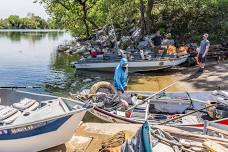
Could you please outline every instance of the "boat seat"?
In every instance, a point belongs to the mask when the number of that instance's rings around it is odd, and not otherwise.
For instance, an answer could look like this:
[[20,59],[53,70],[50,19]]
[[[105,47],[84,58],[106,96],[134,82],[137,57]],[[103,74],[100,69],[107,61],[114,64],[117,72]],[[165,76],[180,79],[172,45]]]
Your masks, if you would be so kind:
[[4,124],[8,124],[11,123],[19,117],[21,113],[19,110],[12,107],[6,106],[2,106],[1,104],[0,109],[0,123]]
[[65,103],[62,98],[60,98],[56,99],[60,102],[59,103],[64,111],[67,112],[69,112],[70,111],[66,104]]
[[20,101],[21,102],[15,103],[13,105],[13,107],[21,111],[32,111],[36,110],[39,106],[39,103],[35,100],[27,98],[25,98]]

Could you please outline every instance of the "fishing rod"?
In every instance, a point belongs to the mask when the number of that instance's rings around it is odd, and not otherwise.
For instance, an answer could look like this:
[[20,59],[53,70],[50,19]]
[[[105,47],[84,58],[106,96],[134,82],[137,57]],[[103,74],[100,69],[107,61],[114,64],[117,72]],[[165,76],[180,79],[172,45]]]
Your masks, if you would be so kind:
[[35,89],[38,88],[43,88],[39,86],[0,86],[1,89],[13,89],[26,88],[31,88]]
[[175,117],[166,121],[159,124],[160,125],[164,125],[172,121],[177,120],[189,115],[193,114],[197,112],[201,112],[200,111],[216,106],[213,104],[208,106],[207,106],[203,108],[196,110],[193,111],[179,116],[177,117]]
[[133,106],[126,110],[127,111],[129,111],[135,108],[140,105],[144,104],[146,101],[149,105],[150,101],[148,101],[148,100],[161,93],[168,89],[172,86],[178,82],[179,81],[175,81],[175,82],[171,84],[157,92],[143,100],[144,101]]

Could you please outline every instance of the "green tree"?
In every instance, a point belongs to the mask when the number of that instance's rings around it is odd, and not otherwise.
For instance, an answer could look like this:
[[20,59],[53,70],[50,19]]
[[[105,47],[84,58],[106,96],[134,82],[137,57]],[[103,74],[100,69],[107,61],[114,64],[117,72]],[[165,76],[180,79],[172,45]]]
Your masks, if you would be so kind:
[[93,30],[101,27],[107,24],[112,24],[121,29],[122,33],[127,33],[133,26],[141,27],[143,34],[147,35],[152,33],[159,28],[163,31],[172,33],[173,37],[185,42],[190,41],[198,41],[200,37],[199,36],[204,32],[208,32],[211,40],[218,41],[225,39],[227,37],[228,25],[228,0],[194,0],[190,1],[186,0],[36,0],[43,4],[51,16],[52,22],[49,22],[54,26],[65,28],[78,36],[89,37]]
[[8,20],[11,26],[11,28],[19,28],[21,22],[19,16],[15,15],[12,15],[8,17]]

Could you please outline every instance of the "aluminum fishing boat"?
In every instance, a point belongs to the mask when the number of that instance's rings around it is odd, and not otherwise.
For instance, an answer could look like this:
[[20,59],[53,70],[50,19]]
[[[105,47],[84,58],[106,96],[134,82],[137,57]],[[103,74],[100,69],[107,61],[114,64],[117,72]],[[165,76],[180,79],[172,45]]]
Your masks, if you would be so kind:
[[38,151],[42,150],[62,144],[69,140],[73,135],[75,130],[79,125],[86,112],[88,109],[85,104],[79,101],[64,98],[60,98],[55,96],[31,93],[27,92],[4,89],[0,89],[0,131],[0,151],[7,152],[27,152]]
[[[139,58],[131,59],[133,60],[128,59],[128,68],[129,72],[151,71],[156,70],[164,69],[173,67],[181,64],[185,62],[187,59],[189,55],[187,54],[176,57],[177,56],[169,56],[161,58],[157,58],[143,59]],[[107,55],[105,56],[103,56],[94,58],[90,57],[86,58],[83,58],[77,62],[74,63],[75,68],[78,70],[98,71],[101,71],[114,72],[115,69],[119,62],[122,57],[123,56]]]
[[[172,121],[168,123],[168,125],[179,126],[189,126],[202,127],[205,120],[210,121],[216,123],[228,125],[228,92],[224,91],[217,91],[213,92],[207,91],[202,92],[193,92],[185,93],[187,92],[164,93],[160,94],[154,98],[150,99],[148,118],[148,122],[151,124],[161,124],[166,121],[194,111],[202,109],[206,106],[213,104],[215,104],[214,108],[205,109],[186,116],[176,121]],[[104,103],[101,107],[96,107],[89,111],[94,115],[99,118],[107,122],[122,123],[144,123],[146,116],[146,110],[147,104],[145,103],[138,106],[131,111],[130,111],[128,115],[120,110],[118,110],[118,105],[116,108],[111,104],[106,107]],[[126,92],[121,98],[125,100],[131,100],[135,105],[143,101],[142,97],[146,98],[147,97],[154,94],[153,92]],[[215,94],[215,92],[225,92],[225,95]],[[105,100],[101,98],[99,101]]]

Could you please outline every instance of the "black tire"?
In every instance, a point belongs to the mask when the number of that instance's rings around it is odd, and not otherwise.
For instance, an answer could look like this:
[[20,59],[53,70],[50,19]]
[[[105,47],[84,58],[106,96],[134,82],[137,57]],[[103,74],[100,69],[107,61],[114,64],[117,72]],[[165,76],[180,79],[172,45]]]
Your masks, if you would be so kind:
[[[109,91],[108,93],[113,94],[117,94],[117,90],[115,88],[110,82],[105,81],[101,81],[96,83],[90,88],[90,94],[96,94],[98,92],[103,92],[103,90],[107,90]],[[104,92],[106,93],[108,92]]]

